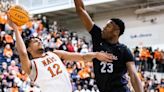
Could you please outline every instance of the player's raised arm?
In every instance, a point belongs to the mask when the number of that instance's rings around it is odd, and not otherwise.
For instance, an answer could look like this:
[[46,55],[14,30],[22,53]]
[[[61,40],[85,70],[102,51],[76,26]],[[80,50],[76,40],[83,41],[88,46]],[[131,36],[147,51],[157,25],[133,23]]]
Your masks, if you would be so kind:
[[55,50],[54,53],[58,55],[61,59],[73,61],[92,61],[92,59],[96,58],[97,59],[104,62],[113,62],[111,61],[115,59],[114,58],[112,54],[110,54],[102,52],[92,52],[84,54],[69,52],[68,52],[60,50]]
[[74,0],[75,5],[76,9],[76,11],[81,20],[88,31],[89,32],[90,32],[94,24],[94,23],[91,18],[87,12],[84,7],[83,1],[81,0]]
[[18,30],[17,25],[13,23],[9,18],[8,21],[8,22],[10,26],[14,29],[16,37],[16,47],[19,54],[19,57],[21,62],[21,66],[24,71],[29,74],[30,74],[30,68],[31,64],[29,59],[25,45],[20,33]]

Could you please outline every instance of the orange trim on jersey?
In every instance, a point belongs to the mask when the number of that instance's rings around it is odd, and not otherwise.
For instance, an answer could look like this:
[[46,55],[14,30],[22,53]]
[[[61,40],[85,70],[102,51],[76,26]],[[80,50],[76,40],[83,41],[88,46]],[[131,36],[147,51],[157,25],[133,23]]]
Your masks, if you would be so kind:
[[34,79],[34,83],[35,82],[38,76],[38,71],[35,61],[34,62],[34,63],[36,71],[36,75]]
[[34,59],[43,58],[47,56],[49,54],[45,53],[45,55],[38,57],[32,58]]

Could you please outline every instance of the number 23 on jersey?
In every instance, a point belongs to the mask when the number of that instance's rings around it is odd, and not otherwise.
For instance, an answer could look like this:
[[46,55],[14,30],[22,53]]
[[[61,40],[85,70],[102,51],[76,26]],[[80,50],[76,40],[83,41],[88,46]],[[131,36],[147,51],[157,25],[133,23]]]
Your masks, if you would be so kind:
[[108,63],[102,62],[100,63],[101,69],[101,73],[112,73],[113,71],[113,64],[112,63]]

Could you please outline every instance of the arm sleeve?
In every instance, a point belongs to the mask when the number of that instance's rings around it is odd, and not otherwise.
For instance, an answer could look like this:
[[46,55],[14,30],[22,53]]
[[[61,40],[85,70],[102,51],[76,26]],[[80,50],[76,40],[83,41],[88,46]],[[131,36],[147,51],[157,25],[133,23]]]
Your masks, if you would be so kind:
[[126,64],[128,62],[134,62],[134,58],[129,48],[126,48],[125,53],[125,60]]

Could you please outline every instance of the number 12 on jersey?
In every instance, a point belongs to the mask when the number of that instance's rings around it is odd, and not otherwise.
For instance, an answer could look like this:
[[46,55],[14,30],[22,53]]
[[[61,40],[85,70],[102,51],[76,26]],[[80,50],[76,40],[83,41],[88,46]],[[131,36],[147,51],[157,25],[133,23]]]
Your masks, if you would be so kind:
[[112,73],[113,71],[113,65],[114,64],[110,63],[101,62],[100,65],[102,66],[101,69],[101,73]]
[[[49,65],[48,70],[51,74],[51,77],[54,77],[59,74],[62,73],[62,69],[61,71],[60,66],[59,64],[54,64],[52,68],[50,67]],[[56,71],[53,71],[54,70]]]

